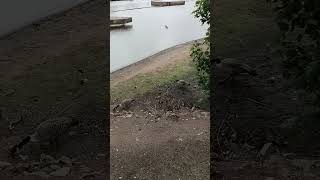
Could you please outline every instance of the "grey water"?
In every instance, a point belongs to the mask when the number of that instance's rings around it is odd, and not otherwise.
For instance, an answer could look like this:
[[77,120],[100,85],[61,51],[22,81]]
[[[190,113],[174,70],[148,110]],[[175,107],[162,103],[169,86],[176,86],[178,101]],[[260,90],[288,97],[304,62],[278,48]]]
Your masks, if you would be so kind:
[[192,13],[195,8],[195,0],[187,0],[185,5],[178,6],[156,7],[151,6],[150,0],[134,0],[132,1],[111,1],[110,6],[111,16],[119,16],[132,17],[132,23],[128,24],[128,26],[124,28],[111,29],[110,34],[110,71],[112,72],[134,63],[156,53],[171,47],[194,40],[200,39],[204,37],[208,27],[207,25],[202,25],[199,19],[195,18]]

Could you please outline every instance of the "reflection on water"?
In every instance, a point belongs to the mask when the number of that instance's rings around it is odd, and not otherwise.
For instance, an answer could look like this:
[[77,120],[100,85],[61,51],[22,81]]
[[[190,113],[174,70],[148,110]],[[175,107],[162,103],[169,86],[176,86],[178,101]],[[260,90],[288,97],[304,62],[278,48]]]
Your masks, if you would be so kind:
[[[128,16],[132,17],[133,22],[125,28],[120,28],[112,29],[110,33],[110,68],[111,72],[136,62],[160,51],[179,44],[194,40],[199,39],[204,37],[208,26],[202,26],[199,19],[194,18],[191,13],[194,9],[194,0],[186,1],[186,4],[182,6],[156,7],[150,7],[150,1],[142,0],[137,1],[123,1],[111,2],[111,16]],[[133,10],[125,10],[127,9],[135,9]]]
[[124,10],[129,10],[143,8],[147,8],[151,7],[151,1],[149,0],[136,0],[134,1],[111,1],[110,4],[110,8],[111,12],[123,11]]

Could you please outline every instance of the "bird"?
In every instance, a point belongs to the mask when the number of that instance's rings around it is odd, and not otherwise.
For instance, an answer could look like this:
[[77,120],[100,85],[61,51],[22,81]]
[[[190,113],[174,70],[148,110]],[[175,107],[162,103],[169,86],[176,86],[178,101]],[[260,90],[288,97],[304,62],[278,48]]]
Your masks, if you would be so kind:
[[258,75],[255,69],[244,63],[239,61],[238,59],[230,58],[225,58],[223,59],[219,57],[213,59],[216,64],[216,68],[221,69],[223,69],[230,72],[229,76],[223,80],[219,82],[221,84],[230,79],[232,79],[240,74],[245,73],[254,76]]
[[165,28],[168,29],[168,26],[166,25],[165,24]]
[[127,99],[126,99],[121,102],[121,103],[117,105],[113,108],[113,112],[125,111],[129,110],[129,109],[131,105],[135,100],[131,98]]
[[73,118],[67,117],[58,117],[56,118],[51,118],[46,120],[39,124],[33,133],[33,134],[29,135],[26,137],[19,143],[14,146],[10,149],[10,152],[12,156],[18,151],[22,149],[24,146],[30,142],[39,143],[44,143],[49,142],[51,146],[53,144],[56,151],[56,145],[59,137],[63,135],[68,132],[70,128],[78,124],[80,122],[79,121]]

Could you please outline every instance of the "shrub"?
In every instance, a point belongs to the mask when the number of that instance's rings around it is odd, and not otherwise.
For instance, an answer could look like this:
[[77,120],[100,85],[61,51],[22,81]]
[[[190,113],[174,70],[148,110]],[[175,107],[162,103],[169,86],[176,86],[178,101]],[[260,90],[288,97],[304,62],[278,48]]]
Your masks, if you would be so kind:
[[304,89],[314,95],[316,104],[320,107],[320,29],[320,0],[266,0],[274,5],[274,10],[276,13],[276,21],[282,33],[282,37],[281,41],[282,47],[281,51],[284,59],[283,63],[284,71],[284,77],[294,82],[295,87]]
[[197,0],[196,3],[196,8],[194,12],[193,10],[194,17],[199,18],[202,24],[208,24],[209,26],[204,41],[200,43],[195,43],[191,49],[191,56],[195,65],[197,69],[199,80],[199,82],[202,86],[204,90],[209,90],[210,74],[210,1],[208,0]]

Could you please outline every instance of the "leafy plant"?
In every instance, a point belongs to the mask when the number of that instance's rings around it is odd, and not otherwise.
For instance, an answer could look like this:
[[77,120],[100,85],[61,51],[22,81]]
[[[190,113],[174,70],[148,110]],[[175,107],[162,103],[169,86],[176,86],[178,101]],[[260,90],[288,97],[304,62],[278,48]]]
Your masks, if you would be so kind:
[[210,74],[210,0],[197,0],[196,3],[196,8],[194,12],[193,10],[194,17],[199,18],[203,25],[204,24],[208,24],[209,26],[204,41],[200,43],[195,43],[191,49],[191,56],[196,67],[198,72],[199,82],[202,86],[204,90],[209,90]]
[[278,26],[282,33],[282,52],[284,59],[283,65],[285,69],[284,74],[285,77],[294,81],[297,88],[302,88],[315,95],[315,101],[319,107],[320,105],[320,29],[320,0],[266,0],[274,5],[274,10],[277,14],[276,19]]

